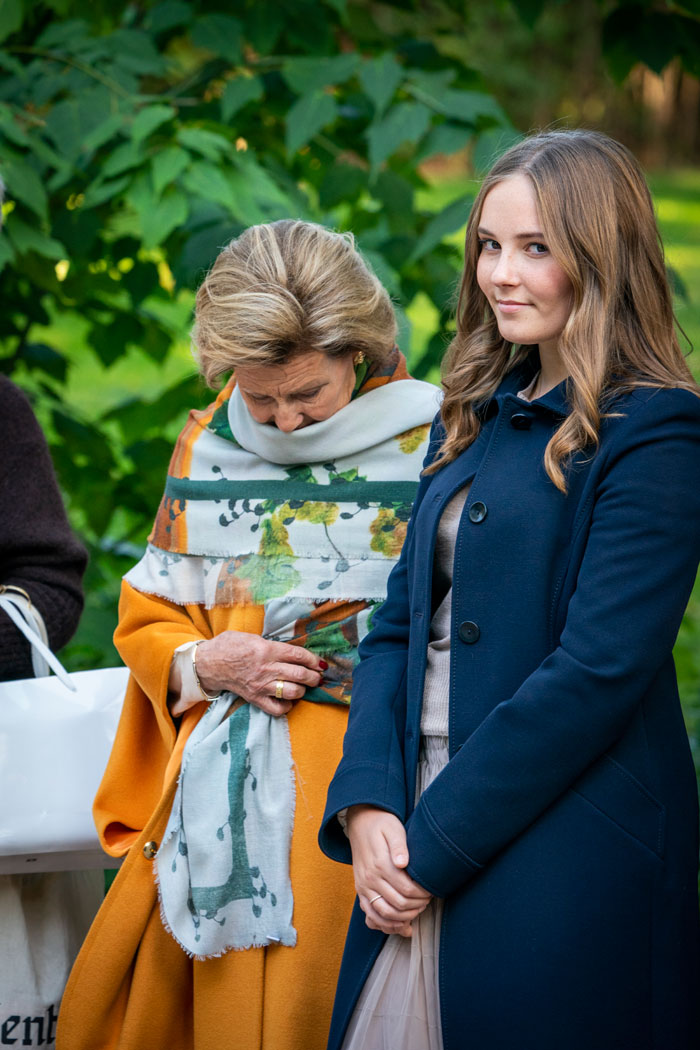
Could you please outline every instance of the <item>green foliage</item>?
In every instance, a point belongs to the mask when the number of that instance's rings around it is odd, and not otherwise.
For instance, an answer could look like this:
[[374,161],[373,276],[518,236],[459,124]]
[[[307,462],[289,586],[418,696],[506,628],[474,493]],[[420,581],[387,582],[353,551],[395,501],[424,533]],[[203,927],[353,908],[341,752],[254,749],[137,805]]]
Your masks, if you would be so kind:
[[[437,213],[415,206],[415,191],[425,187],[416,162],[509,126],[506,117],[472,72],[437,52],[428,39],[407,41],[401,30],[382,32],[365,2],[241,2],[232,16],[207,1],[78,5],[74,0],[32,5],[13,0],[1,8],[0,170],[6,182],[5,230],[0,242],[4,310],[0,325],[0,369],[16,377],[35,397],[74,521],[92,550],[87,614],[71,653],[78,664],[110,660],[117,580],[144,542],[161,493],[171,442],[188,409],[206,403],[208,396],[196,379],[172,374],[173,346],[186,340],[192,292],[222,245],[248,225],[292,215],[352,230],[402,309],[423,288],[445,322],[460,266],[460,252],[441,238],[465,223],[468,197]],[[93,354],[110,374],[135,352],[162,367],[162,379],[153,390],[77,408],[70,394],[76,374]]]

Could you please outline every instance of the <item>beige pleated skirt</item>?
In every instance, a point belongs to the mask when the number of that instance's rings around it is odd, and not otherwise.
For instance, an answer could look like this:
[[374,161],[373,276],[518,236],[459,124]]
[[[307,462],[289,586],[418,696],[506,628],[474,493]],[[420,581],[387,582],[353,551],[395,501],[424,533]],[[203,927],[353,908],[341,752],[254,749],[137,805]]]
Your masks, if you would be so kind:
[[[368,977],[354,1011],[341,1050],[443,1050],[440,1016],[438,971],[440,928],[443,906],[442,901],[434,898],[425,910],[413,923],[413,935],[409,938],[393,935],[389,936]],[[417,796],[424,791],[449,760],[447,737],[425,737],[422,742],[418,771]]]

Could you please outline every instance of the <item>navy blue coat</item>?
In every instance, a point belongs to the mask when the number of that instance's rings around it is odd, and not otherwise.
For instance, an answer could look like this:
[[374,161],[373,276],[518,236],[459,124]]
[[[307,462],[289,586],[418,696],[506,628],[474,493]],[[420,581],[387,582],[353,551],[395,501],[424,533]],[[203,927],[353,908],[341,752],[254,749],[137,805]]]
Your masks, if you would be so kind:
[[[440,954],[440,997],[445,1050],[696,1050],[700,1044],[700,930],[697,893],[698,825],[696,780],[678,698],[672,648],[695,576],[700,549],[700,399],[686,391],[641,389],[618,397],[603,423],[597,452],[576,455],[568,471],[568,495],[559,492],[543,470],[544,447],[567,411],[564,384],[530,404],[515,396],[534,375],[527,363],[507,377],[483,411],[481,435],[454,462],[421,482],[403,554],[390,579],[389,595],[361,649],[342,761],[331,784],[319,842],[329,856],[348,863],[351,852],[334,814],[351,804],[368,803],[393,813],[407,825],[410,876],[445,902]],[[423,681],[432,609],[432,564],[437,523],[448,500],[469,481],[471,486],[457,535],[453,580],[449,764],[413,807]],[[329,1046],[337,1050],[365,978],[386,938],[368,929],[356,902],[342,966]],[[441,438],[436,424],[430,459]]]

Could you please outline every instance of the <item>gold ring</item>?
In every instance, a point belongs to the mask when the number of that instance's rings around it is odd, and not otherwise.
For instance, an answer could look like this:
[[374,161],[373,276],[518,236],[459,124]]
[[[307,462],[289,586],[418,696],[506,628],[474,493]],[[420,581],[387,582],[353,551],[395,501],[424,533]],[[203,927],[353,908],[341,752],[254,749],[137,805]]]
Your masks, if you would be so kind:
[[283,699],[283,692],[285,681],[277,679],[275,685],[275,696],[277,700]]

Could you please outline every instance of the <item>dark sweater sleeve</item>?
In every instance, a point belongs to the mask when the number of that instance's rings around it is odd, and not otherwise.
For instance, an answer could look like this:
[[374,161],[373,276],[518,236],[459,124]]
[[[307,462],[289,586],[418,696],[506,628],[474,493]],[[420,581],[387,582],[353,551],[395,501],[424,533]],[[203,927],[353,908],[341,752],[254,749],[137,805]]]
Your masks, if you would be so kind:
[[[71,531],[62,502],[46,441],[25,395],[5,377],[0,377],[0,415],[3,427],[3,445],[0,460],[0,583],[24,588],[46,622],[50,646],[54,651],[66,644],[76,629],[83,604],[81,582],[87,559],[86,552]],[[0,681],[32,676],[30,647],[6,614],[0,610]]]

